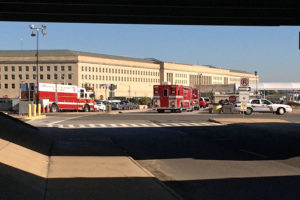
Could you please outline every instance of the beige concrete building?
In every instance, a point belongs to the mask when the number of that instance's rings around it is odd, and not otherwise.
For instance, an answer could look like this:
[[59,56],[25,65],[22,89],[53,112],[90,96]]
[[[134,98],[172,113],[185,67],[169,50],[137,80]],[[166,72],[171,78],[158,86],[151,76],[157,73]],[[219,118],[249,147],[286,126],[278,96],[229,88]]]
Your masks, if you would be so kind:
[[[94,89],[95,95],[98,100],[102,96],[105,100],[109,95],[108,84],[116,84],[118,88],[114,91],[114,95],[120,97],[140,97],[144,96],[153,97],[153,85],[168,81],[174,84],[178,84],[194,86],[198,85],[227,84],[239,83],[241,77],[248,77],[251,82],[255,82],[257,77],[250,73],[239,71],[212,67],[210,66],[190,65],[160,61],[155,59],[143,59],[109,55],[83,52],[66,50],[39,50],[39,82],[77,85],[81,87],[87,86]],[[23,51],[0,51],[0,97],[6,96],[13,98],[19,96],[19,83],[32,83],[36,82],[36,74],[37,70],[36,61],[36,51],[27,50]]]

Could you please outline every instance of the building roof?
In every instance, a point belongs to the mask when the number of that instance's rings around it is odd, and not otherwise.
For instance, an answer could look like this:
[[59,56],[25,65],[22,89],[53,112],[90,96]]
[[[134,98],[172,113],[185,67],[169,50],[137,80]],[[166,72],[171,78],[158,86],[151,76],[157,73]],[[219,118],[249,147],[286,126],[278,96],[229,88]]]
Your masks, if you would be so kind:
[[[95,57],[107,59],[108,59],[131,61],[149,63],[159,64],[166,61],[162,61],[154,58],[135,58],[131,57],[119,56],[104,54],[95,53],[78,51],[68,50],[39,50],[39,56],[82,56]],[[0,57],[32,57],[36,56],[36,50],[0,50]],[[193,66],[203,66],[216,69],[225,69],[227,68],[223,68],[215,67],[211,65],[190,65]],[[240,70],[226,69],[231,72],[235,72],[242,73],[251,74],[251,73],[244,71]],[[187,64],[172,62],[167,62],[170,63],[181,64],[185,65],[189,65],[191,64]]]
[[229,69],[230,72],[234,72],[241,73],[253,74],[254,73],[250,73],[246,71],[241,70]]
[[[83,56],[96,57],[108,59],[121,60],[132,61],[150,63],[155,63],[158,61],[155,59],[149,59],[135,58],[122,56],[118,56],[105,54],[94,53],[78,51],[66,50],[39,50],[39,56]],[[36,56],[36,50],[0,50],[0,57],[31,57]]]

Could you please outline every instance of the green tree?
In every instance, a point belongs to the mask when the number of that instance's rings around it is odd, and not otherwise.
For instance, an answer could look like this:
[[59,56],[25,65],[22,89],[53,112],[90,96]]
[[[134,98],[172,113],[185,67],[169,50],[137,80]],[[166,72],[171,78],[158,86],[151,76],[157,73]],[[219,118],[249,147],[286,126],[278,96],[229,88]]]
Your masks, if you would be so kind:
[[210,97],[211,102],[214,102],[215,98],[215,96],[213,90],[211,90],[208,94],[209,99]]
[[141,97],[143,98],[139,99],[138,103],[141,105],[147,105],[148,103],[148,98],[146,97]]

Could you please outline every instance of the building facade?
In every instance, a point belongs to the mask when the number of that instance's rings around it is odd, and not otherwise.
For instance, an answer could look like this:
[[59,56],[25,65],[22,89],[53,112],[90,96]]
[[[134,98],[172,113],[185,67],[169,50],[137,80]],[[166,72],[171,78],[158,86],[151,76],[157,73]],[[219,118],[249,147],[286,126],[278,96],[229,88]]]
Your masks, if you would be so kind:
[[110,95],[108,86],[111,84],[118,86],[112,95],[120,97],[144,97],[142,96],[152,97],[153,93],[153,85],[161,84],[163,82],[170,82],[174,84],[189,85],[194,87],[199,86],[215,84],[230,84],[239,83],[241,77],[248,77],[250,81],[254,83],[258,78],[253,74],[245,72],[233,70],[211,67],[213,66],[190,65],[160,61],[155,59],[143,59],[109,55],[66,50],[40,50],[39,55],[38,66],[37,66],[36,51],[27,50],[23,51],[0,51],[0,97],[8,96],[10,98],[18,97],[20,93],[20,89],[19,85],[22,83],[35,83],[37,79],[37,67],[38,67],[39,82],[75,85],[91,88],[95,91],[95,98],[99,99],[100,97],[105,99]]

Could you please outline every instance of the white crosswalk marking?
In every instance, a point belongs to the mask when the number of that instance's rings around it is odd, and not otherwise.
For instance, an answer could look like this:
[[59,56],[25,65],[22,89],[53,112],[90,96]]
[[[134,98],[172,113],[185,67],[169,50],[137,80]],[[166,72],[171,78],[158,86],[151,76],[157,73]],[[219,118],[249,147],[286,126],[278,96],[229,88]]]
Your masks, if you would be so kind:
[[125,127],[129,128],[148,127],[188,127],[207,126],[220,126],[223,124],[220,124],[212,122],[204,122],[200,123],[157,123],[159,124],[154,123],[150,123],[132,124],[123,124],[125,123],[119,124],[85,124],[87,125],[81,124],[48,124],[45,126],[49,127],[68,128],[66,129],[79,128],[117,128],[121,127],[125,128]]
[[172,126],[170,124],[164,123],[160,123],[160,125],[165,126]]
[[134,127],[140,127],[136,124],[129,124]]
[[187,123],[178,123],[179,125],[184,126],[193,126]]
[[180,124],[176,123],[168,123],[171,124],[173,126],[182,126]]
[[195,126],[197,126],[202,125],[198,123],[189,123]]
[[211,123],[200,123],[203,125],[210,126],[214,125]]
[[161,127],[157,124],[148,124],[152,127]]

